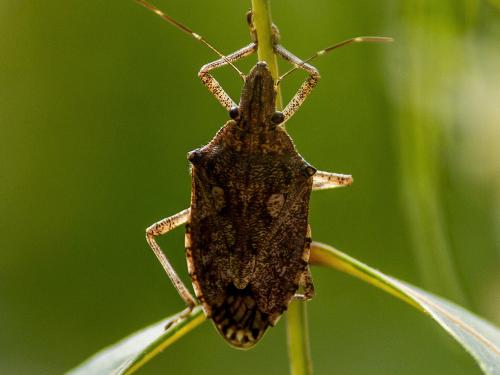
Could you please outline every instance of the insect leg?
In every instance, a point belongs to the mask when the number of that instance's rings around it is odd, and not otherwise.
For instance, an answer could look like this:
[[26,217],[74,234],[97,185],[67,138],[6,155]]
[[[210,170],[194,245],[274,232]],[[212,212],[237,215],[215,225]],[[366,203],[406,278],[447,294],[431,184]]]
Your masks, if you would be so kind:
[[303,291],[303,294],[299,293],[296,293],[293,298],[297,300],[306,301],[307,301],[313,298],[315,294],[313,281],[312,280],[311,272],[310,271],[309,266],[307,266],[307,267],[304,271],[301,276],[301,280],[299,284]]
[[250,55],[256,51],[257,47],[257,43],[252,43],[224,57],[204,65],[199,71],[198,75],[203,83],[227,111],[238,105],[232,100],[219,83],[209,72],[212,70],[236,61]]
[[307,59],[303,60],[294,55],[279,44],[274,45],[275,52],[295,66],[279,78],[277,84],[285,77],[297,69],[304,69],[309,75],[309,76],[299,89],[296,94],[282,112],[285,116],[285,121],[295,113],[305,100],[317,83],[320,77],[318,70],[308,63],[308,62],[333,50],[353,43],[372,42],[392,42],[393,38],[381,37],[358,37],[352,38],[328,47],[317,52]]
[[[316,85],[320,78],[319,71],[313,66],[306,63],[277,43],[274,47],[276,53],[292,64],[296,67],[303,69],[310,75],[304,82],[292,99],[288,103],[283,111],[283,114],[286,121],[294,114],[303,103]],[[283,75],[280,80],[284,77]]]
[[309,262],[311,242],[312,242],[311,235],[312,237],[311,228],[308,224],[302,259],[304,263],[305,267],[303,271],[300,275],[298,282],[300,288],[302,289],[303,293],[296,293],[293,297],[293,299],[306,301],[312,299],[314,296],[314,287],[308,263]]
[[172,17],[151,4],[144,0],[134,0],[139,4],[150,10],[175,27],[186,33],[206,46],[221,58],[203,66],[198,74],[202,81],[209,90],[228,111],[237,105],[234,102],[215,79],[208,73],[211,70],[224,65],[229,65],[245,80],[245,75],[232,63],[256,51],[257,45],[253,43],[236,51],[229,55],[225,56],[202,36],[176,20]]
[[190,214],[190,209],[188,208],[174,215],[159,221],[146,229],[146,240],[174,285],[182,299],[185,301],[188,306],[186,313],[188,313],[196,304],[195,300],[187,288],[177,274],[167,258],[155,240],[154,237],[162,235],[187,222]]
[[333,173],[321,171],[317,171],[313,177],[313,190],[322,190],[340,187],[352,185],[353,179],[351,175]]

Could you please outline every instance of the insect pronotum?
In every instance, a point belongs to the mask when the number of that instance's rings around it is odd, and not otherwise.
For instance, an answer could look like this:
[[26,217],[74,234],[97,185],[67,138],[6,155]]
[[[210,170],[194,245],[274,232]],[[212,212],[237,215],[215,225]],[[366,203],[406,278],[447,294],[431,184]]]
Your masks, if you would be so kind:
[[[348,175],[317,171],[298,154],[283,125],[300,107],[320,78],[318,70],[307,62],[345,44],[360,42],[385,42],[391,39],[378,37],[363,37],[353,38],[319,51],[307,60],[300,59],[280,45],[278,29],[274,26],[274,52],[292,64],[293,68],[283,75],[280,79],[297,69],[304,69],[309,75],[282,112],[277,110],[275,102],[278,82],[274,82],[266,62],[258,62],[246,76],[233,63],[256,52],[258,44],[257,35],[252,25],[251,12],[247,17],[251,32],[251,43],[227,56],[223,55],[202,37],[144,0],[135,0],[142,5],[207,46],[221,58],[203,66],[198,74],[203,83],[229,113],[230,119],[207,145],[188,153],[188,159],[191,164],[192,188],[190,207],[147,228],[145,238],[187,306],[184,314],[188,314],[199,300],[207,317],[212,319],[217,329],[229,344],[238,348],[250,348],[260,340],[269,326],[274,326],[293,299],[308,300],[314,296],[314,288],[309,268],[311,233],[308,223],[309,198],[311,191],[346,186],[352,184],[352,177]],[[175,271],[155,240],[156,236],[162,235],[183,224],[186,226],[185,245],[188,270],[195,293],[195,299]],[[211,75],[210,70],[229,64],[244,80],[240,101],[237,105]]]

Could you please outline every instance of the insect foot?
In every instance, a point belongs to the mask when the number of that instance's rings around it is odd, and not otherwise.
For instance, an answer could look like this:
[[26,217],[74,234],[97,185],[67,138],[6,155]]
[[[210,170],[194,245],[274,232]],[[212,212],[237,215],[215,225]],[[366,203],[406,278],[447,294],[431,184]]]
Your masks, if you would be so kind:
[[188,317],[192,311],[193,309],[192,307],[188,307],[178,314],[170,319],[165,325],[164,329],[167,330],[172,326],[176,324],[180,321]]

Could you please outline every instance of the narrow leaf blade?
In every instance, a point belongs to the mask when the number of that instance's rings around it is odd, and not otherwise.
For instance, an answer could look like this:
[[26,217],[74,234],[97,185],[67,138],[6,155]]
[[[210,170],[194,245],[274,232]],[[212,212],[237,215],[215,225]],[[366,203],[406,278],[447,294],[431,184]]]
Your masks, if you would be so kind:
[[178,318],[179,314],[164,319],[136,332],[115,344],[102,350],[91,357],[77,367],[69,371],[67,375],[127,374],[131,374],[160,352],[190,331],[202,323],[205,319],[202,309],[198,306],[185,318],[176,322],[165,331],[165,327],[168,323]]
[[311,263],[335,268],[363,280],[406,302],[431,317],[463,347],[473,356],[485,374],[500,375],[500,331],[490,323],[461,307],[451,302],[404,282],[398,280],[366,265],[328,245],[314,242],[311,248]]

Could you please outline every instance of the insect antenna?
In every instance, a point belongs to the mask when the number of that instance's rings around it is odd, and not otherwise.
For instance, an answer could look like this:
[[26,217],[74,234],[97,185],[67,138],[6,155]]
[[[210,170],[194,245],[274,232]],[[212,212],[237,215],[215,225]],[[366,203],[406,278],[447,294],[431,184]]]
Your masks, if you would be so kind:
[[227,58],[200,35],[196,33],[189,28],[174,19],[170,16],[159,9],[153,5],[144,0],[135,0],[135,2],[143,6],[147,9],[150,10],[172,25],[199,41],[205,45],[223,59],[244,79],[245,77],[244,73],[242,72],[230,61]]
[[370,42],[380,42],[385,43],[393,41],[393,38],[387,37],[375,37],[366,36],[362,37],[358,37],[352,38],[330,46],[324,49],[320,50],[315,53],[310,57],[302,61],[299,65],[292,68],[288,71],[279,77],[278,82],[296,70],[301,66],[305,64],[318,57],[322,56],[327,53],[335,49],[348,45],[355,43]]

